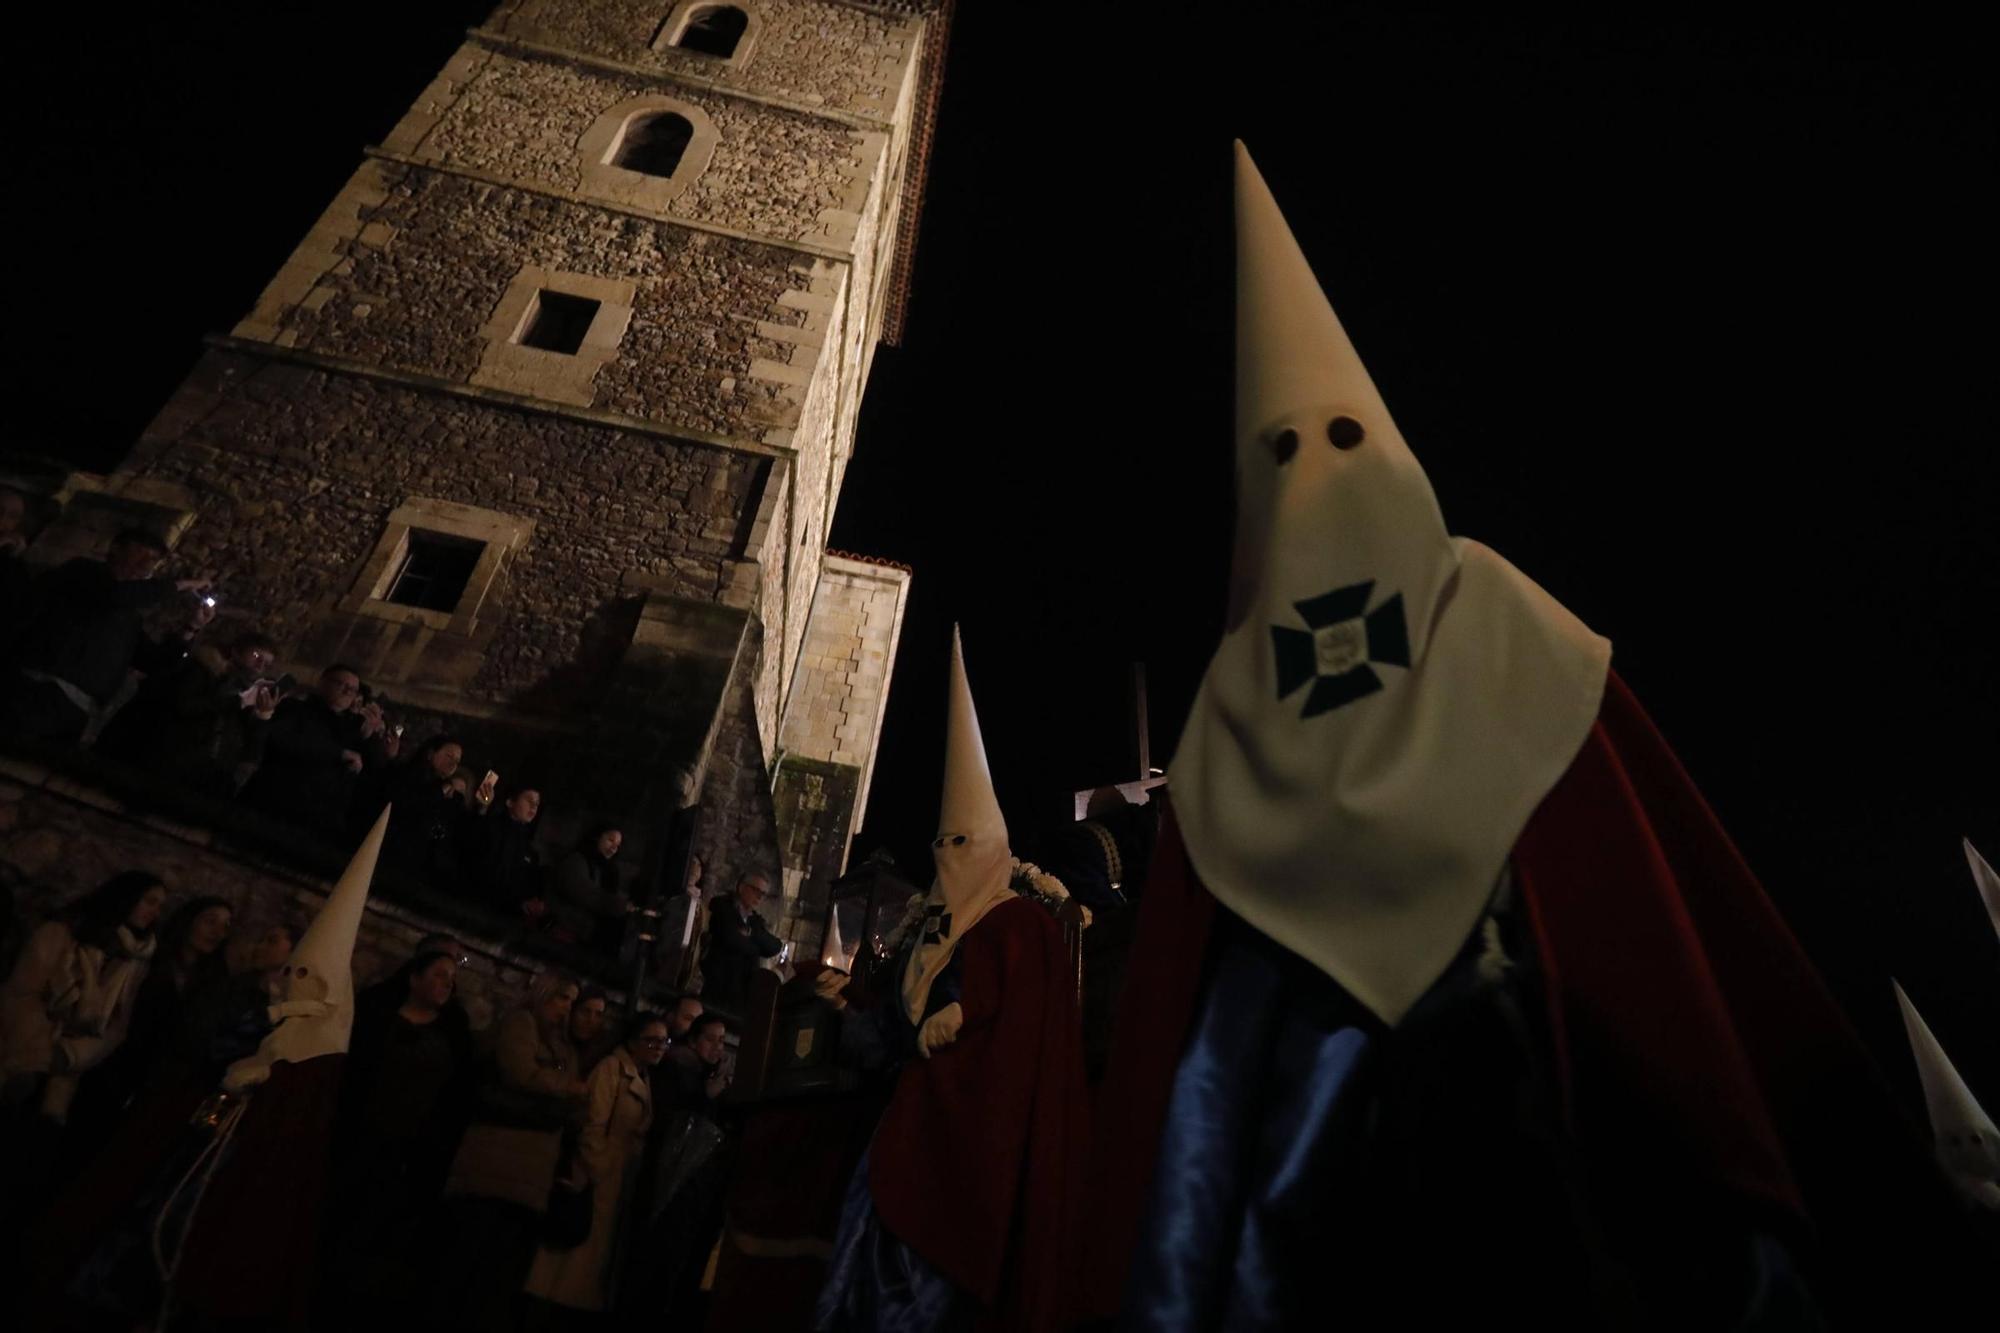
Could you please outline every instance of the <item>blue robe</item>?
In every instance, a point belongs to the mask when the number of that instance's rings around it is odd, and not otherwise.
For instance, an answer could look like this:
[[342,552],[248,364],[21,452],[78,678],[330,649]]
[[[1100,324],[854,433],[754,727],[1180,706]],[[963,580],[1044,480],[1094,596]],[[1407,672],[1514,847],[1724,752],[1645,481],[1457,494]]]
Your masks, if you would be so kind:
[[[1586,1179],[1564,1142],[1547,1034],[1541,1030],[1532,938],[1520,912],[1503,897],[1443,976],[1395,1030],[1388,1029],[1326,976],[1231,916],[1219,917],[1211,977],[1173,1083],[1149,1202],[1119,1327],[1177,1333],[1203,1329],[1434,1327],[1471,1317],[1522,1318],[1537,1329],[1601,1327],[1608,1311],[1625,1326],[1646,1326],[1638,1311],[1675,1310],[1677,1328],[1811,1329],[1820,1327],[1781,1247],[1750,1223],[1696,1235],[1659,1233],[1661,1266],[1675,1281],[1655,1286],[1599,1252]],[[1672,1199],[1655,1194],[1664,1219]]]
[[[905,1243],[887,1230],[875,1210],[868,1183],[873,1147],[861,1159],[844,1195],[835,1246],[812,1326],[815,1333],[939,1333],[969,1326],[975,1310],[964,1294]],[[892,1079],[916,1053],[917,1028],[895,996],[869,1009],[849,1009],[840,1028],[843,1061]],[[934,981],[926,1005],[926,1018],[960,999],[962,992],[961,956],[955,953]],[[914,942],[899,953],[885,975],[896,980],[903,976]]]

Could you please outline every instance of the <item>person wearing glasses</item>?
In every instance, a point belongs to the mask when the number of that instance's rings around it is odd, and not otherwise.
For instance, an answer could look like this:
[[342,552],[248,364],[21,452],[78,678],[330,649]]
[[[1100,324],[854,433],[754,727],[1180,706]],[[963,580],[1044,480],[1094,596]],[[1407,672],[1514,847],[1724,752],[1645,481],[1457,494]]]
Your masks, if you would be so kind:
[[118,710],[94,746],[100,755],[148,766],[158,777],[217,797],[230,797],[261,756],[265,726],[274,718],[279,700],[270,675],[276,652],[274,641],[259,632],[245,632],[232,642],[226,655],[205,644],[197,644],[162,669],[147,675],[130,702]]
[[243,791],[245,802],[271,815],[338,839],[342,836],[357,777],[367,765],[383,763],[380,745],[384,722],[378,708],[357,709],[362,679],[352,667],[337,663],[326,668],[312,696],[282,701],[265,730],[264,759]]
[[525,1287],[530,1297],[574,1310],[596,1312],[612,1308],[616,1267],[611,1261],[618,1250],[626,1214],[623,1206],[640,1165],[653,1110],[650,1074],[669,1049],[668,1020],[659,1013],[642,1013],[628,1026],[623,1044],[597,1063],[588,1079],[588,1109],[568,1182],[571,1188],[591,1190],[591,1214],[588,1234],[572,1248],[559,1249],[543,1244],[536,1256]]
[[762,959],[778,956],[783,946],[758,911],[770,888],[770,877],[761,871],[751,871],[740,880],[735,893],[711,903],[707,943],[702,960],[704,1005],[741,1016],[747,1004],[751,976]]

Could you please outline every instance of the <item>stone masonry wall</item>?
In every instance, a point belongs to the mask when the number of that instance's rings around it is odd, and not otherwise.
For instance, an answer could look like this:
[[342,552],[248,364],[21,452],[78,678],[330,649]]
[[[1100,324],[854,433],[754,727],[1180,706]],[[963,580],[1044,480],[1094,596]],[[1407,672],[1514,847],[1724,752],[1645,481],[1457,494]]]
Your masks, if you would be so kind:
[[769,647],[760,646],[760,661],[754,692],[756,726],[762,754],[771,754],[776,744],[777,726],[786,691],[790,664],[778,646],[782,641],[777,628],[789,625],[790,610],[788,600],[797,569],[809,562],[809,553],[800,550],[794,531],[794,509],[789,467],[767,481],[772,518],[761,546],[755,553],[759,577],[757,613]]
[[214,573],[232,608],[287,643],[350,589],[392,510],[412,496],[455,501],[533,520],[538,526],[506,571],[505,614],[465,692],[468,699],[555,711],[592,697],[595,667],[617,652],[616,632],[608,627],[633,571],[675,595],[713,601],[730,579],[754,496],[753,478],[764,459],[403,386],[371,377],[327,372],[231,351],[211,350],[156,419],[126,468],[186,488],[197,516],[178,548],[181,565]]
[[[842,442],[835,437],[836,413],[843,387],[842,366],[816,376],[809,387],[791,443],[795,453],[793,481],[795,499],[790,538],[791,545],[782,643],[773,643],[771,650],[781,656],[786,691],[793,687],[797,660],[811,614],[830,510],[831,460]],[[825,340],[829,346],[838,346],[842,336],[841,319],[846,309],[838,290],[831,296]],[[776,745],[775,725],[769,740]]]
[[895,658],[910,577],[906,568],[829,554],[819,582],[809,636],[780,742],[785,754],[863,769],[851,827],[859,828],[865,809],[869,779]]
[[[0,867],[16,894],[16,910],[29,922],[45,919],[66,903],[123,870],[144,869],[160,876],[169,887],[171,904],[196,895],[219,895],[234,906],[235,963],[242,965],[241,949],[266,927],[288,916],[309,919],[320,908],[331,885],[258,860],[226,845],[213,845],[209,833],[123,812],[99,794],[54,779],[14,760],[0,760]],[[517,953],[498,940],[477,938],[461,928],[446,928],[402,906],[377,900],[369,904],[354,954],[355,984],[362,987],[385,977],[409,957],[421,936],[445,928],[466,946],[468,960],[459,974],[458,993],[475,1028],[483,1029],[525,997],[530,980],[546,964]]]
[[[702,790],[703,820],[694,851],[704,865],[704,881],[712,892],[727,892],[753,870],[770,875],[774,886],[780,883],[777,849],[778,834],[765,749],[759,735],[754,687],[757,663],[755,656],[765,645],[753,642],[727,690]],[[784,910],[775,902],[766,917],[782,918]]]
[[671,0],[508,0],[488,20],[487,29],[513,37],[607,59],[699,78],[844,112],[886,119],[894,107],[908,67],[918,58],[919,21],[820,0],[744,0],[740,5],[752,18],[747,57],[727,62],[673,48],[655,49],[654,40],[673,7]]
[[646,420],[718,435],[753,439],[794,426],[810,368],[791,365],[816,265],[782,248],[681,229],[620,213],[430,171],[371,160],[344,194],[381,200],[354,206],[357,234],[333,243],[331,265],[306,292],[269,292],[240,332],[272,327],[281,345],[466,383],[479,367],[487,345],[482,333],[523,266],[634,283],[632,318],[612,359],[597,372],[593,407]]
[[827,240],[827,212],[846,209],[857,181],[864,190],[881,159],[876,136],[821,118],[700,89],[544,57],[468,45],[454,63],[458,76],[435,102],[423,102],[385,143],[435,165],[574,191],[584,189],[580,140],[604,112],[633,97],[668,94],[705,112],[718,135],[713,157],[666,210],[670,215],[781,240]]

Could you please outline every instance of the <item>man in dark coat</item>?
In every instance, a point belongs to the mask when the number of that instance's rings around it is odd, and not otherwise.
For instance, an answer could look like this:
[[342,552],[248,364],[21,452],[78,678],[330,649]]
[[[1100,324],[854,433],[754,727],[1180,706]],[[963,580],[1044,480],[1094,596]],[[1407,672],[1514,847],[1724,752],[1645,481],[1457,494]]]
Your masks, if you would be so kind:
[[157,775],[213,796],[233,795],[242,772],[254,767],[262,753],[265,728],[275,715],[277,701],[269,675],[276,647],[266,636],[252,632],[237,638],[224,659],[203,645],[178,655],[150,674],[133,699],[119,710],[100,738],[95,749],[108,756],[148,765]]
[[775,957],[783,947],[757,910],[769,890],[769,878],[761,872],[751,872],[741,880],[734,894],[713,901],[702,964],[704,1005],[741,1015],[747,1003],[751,976],[761,959]]
[[475,797],[473,808],[462,816],[459,828],[459,859],[465,895],[497,912],[539,922],[547,912],[542,898],[544,869],[535,846],[541,794],[536,787],[523,785],[513,790],[495,809],[491,800],[481,801]]
[[314,696],[281,702],[265,731],[263,762],[242,793],[246,802],[277,817],[335,838],[343,834],[356,778],[369,763],[383,763],[379,747],[382,723],[379,712],[355,709],[362,685],[358,672],[342,663],[325,669]]
[[137,655],[145,644],[144,614],[179,592],[206,587],[205,580],[173,580],[153,576],[166,555],[165,542],[143,529],[127,529],[115,538],[104,561],[77,557],[45,575],[31,587],[28,598],[31,608],[22,631],[17,662],[20,677],[0,707],[0,732],[25,740],[76,741],[91,722],[122,693]]

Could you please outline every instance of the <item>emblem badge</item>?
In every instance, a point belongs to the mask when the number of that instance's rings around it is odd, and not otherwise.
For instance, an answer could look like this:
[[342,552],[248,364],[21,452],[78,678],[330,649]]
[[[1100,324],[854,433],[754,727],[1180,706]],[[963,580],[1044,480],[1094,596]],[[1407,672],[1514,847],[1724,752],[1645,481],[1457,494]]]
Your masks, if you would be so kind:
[[927,944],[939,942],[950,937],[952,915],[940,904],[927,904],[925,908],[925,918],[922,936],[922,942]]
[[1402,594],[1394,594],[1371,611],[1366,609],[1375,585],[1372,580],[1343,587],[1293,605],[1307,628],[1273,625],[1271,629],[1277,672],[1277,697],[1283,700],[1310,683],[1300,714],[1302,720],[1332,711],[1384,688],[1373,664],[1410,667],[1407,627]]

